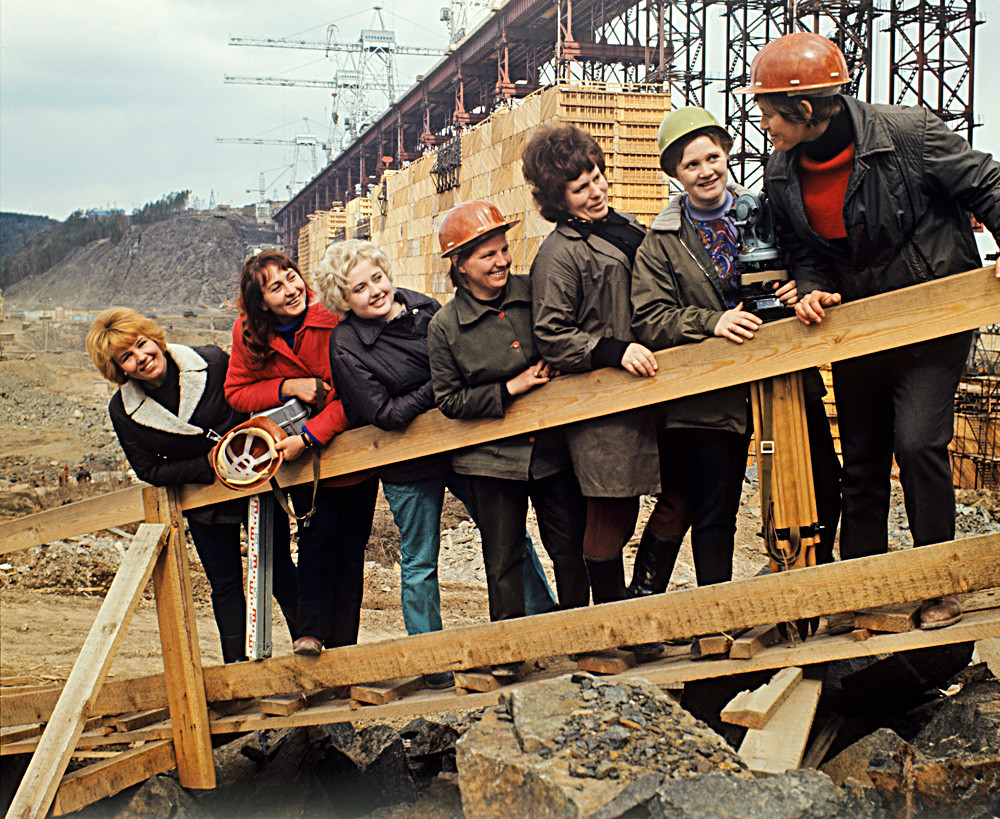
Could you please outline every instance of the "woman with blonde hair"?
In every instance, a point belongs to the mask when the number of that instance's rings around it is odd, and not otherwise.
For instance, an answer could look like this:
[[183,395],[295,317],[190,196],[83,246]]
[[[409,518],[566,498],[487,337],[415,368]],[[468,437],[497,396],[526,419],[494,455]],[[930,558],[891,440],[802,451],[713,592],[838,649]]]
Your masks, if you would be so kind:
[[[124,453],[138,478],[155,486],[176,486],[189,483],[210,484],[216,479],[210,455],[217,435],[222,435],[247,418],[227,403],[222,391],[229,357],[215,345],[192,347],[166,343],[165,334],[155,321],[129,308],[113,308],[96,317],[85,340],[91,360],[104,377],[120,387],[109,403],[109,414]],[[246,517],[246,502],[238,499],[185,512],[191,535],[212,589],[213,610],[220,633],[224,663],[245,659],[246,603],[243,588],[243,564],[240,548],[240,522]],[[274,595],[280,604],[293,639],[296,635],[296,569],[290,557],[288,527],[276,526],[274,534]]]
[[[428,325],[441,306],[431,297],[392,284],[388,257],[370,241],[352,239],[330,245],[312,278],[324,302],[330,309],[344,312],[331,338],[330,351],[336,384],[349,420],[356,424],[371,424],[386,430],[403,429],[420,414],[435,406],[427,346]],[[383,489],[401,536],[401,592],[404,621],[409,635],[442,629],[437,567],[440,544],[440,520],[446,486],[464,503],[467,497],[463,478],[450,470],[450,455],[443,453],[379,468]],[[525,587],[528,614],[550,610],[555,604],[529,538],[526,538]],[[446,687],[453,681],[450,671],[424,675],[429,688]]]

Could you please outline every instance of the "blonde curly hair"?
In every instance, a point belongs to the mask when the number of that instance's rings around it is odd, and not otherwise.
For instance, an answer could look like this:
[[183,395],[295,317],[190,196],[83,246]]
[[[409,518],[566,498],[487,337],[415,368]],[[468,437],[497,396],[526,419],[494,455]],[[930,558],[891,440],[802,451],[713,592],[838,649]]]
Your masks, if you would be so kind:
[[310,277],[313,288],[320,295],[322,303],[328,310],[343,312],[347,310],[348,274],[363,260],[367,260],[379,268],[391,282],[390,261],[386,254],[373,243],[366,240],[350,239],[331,244],[327,249],[325,254]]

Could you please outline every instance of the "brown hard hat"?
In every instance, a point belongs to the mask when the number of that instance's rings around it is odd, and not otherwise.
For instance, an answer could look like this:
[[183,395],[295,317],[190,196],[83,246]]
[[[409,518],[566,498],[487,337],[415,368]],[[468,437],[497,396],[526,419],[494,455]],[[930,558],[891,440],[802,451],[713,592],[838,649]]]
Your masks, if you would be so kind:
[[504,230],[516,224],[519,220],[506,221],[497,207],[488,202],[480,200],[472,200],[460,204],[452,208],[443,218],[438,229],[438,235],[442,252],[442,257],[446,258],[495,231]]
[[284,459],[282,452],[275,449],[275,444],[289,436],[272,419],[259,415],[241,423],[225,434],[212,450],[211,461],[217,476],[229,488],[243,490],[254,489],[266,483],[274,476]]
[[807,32],[799,32],[783,36],[765,45],[754,58],[751,64],[749,85],[735,90],[734,94],[757,94],[783,92],[793,96],[802,95],[814,95],[819,96],[835,94],[840,86],[849,82],[850,76],[844,55],[832,41],[820,35]]

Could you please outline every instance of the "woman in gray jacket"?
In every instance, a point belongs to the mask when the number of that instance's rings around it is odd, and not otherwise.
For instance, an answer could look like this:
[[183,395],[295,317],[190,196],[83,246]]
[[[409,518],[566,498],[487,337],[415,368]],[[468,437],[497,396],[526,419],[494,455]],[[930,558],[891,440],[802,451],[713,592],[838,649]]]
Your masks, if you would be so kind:
[[[504,233],[511,225],[492,204],[474,200],[454,207],[442,220],[438,234],[456,292],[454,299],[436,313],[428,328],[428,346],[435,403],[447,417],[462,419],[503,417],[508,406],[520,395],[547,383],[554,373],[536,351],[531,328],[531,297],[528,277],[510,275],[511,258]],[[589,592],[582,552],[585,507],[560,430],[543,430],[459,450],[452,458],[453,469],[466,477],[472,513],[481,530],[491,621],[525,616],[523,571],[525,526],[529,497],[535,509],[542,541],[553,562],[559,605],[566,608],[588,605]]]
[[[523,171],[543,218],[556,224],[532,261],[531,272],[534,337],[542,358],[562,372],[583,372],[605,367],[619,367],[640,378],[654,376],[658,364],[650,350],[636,341],[631,329],[630,279],[633,260],[646,231],[633,216],[615,211],[609,206],[604,154],[593,136],[570,124],[538,128],[522,151]],[[625,598],[622,551],[636,528],[640,496],[659,491],[659,472],[653,410],[645,408],[572,425],[565,432],[576,475],[588,505],[583,548],[595,604]],[[664,590],[684,531],[682,523],[671,528],[664,514],[654,514],[642,535],[633,575],[634,594]],[[671,507],[660,503],[660,512]]]

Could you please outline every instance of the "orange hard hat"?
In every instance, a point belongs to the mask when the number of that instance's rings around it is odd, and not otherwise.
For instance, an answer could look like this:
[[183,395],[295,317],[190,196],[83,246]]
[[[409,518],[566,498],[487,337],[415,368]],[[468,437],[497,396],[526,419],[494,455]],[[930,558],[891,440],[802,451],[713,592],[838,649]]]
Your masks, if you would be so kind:
[[488,202],[480,200],[472,200],[460,204],[452,208],[443,218],[438,229],[438,235],[442,252],[442,257],[446,258],[495,231],[504,230],[516,224],[519,220],[506,221],[497,207]]
[[212,450],[211,459],[216,474],[222,483],[233,489],[246,490],[256,488],[266,483],[274,476],[284,459],[283,454],[274,447],[276,443],[288,437],[286,432],[271,419],[263,416],[256,416],[238,425],[225,434]]
[[849,82],[850,76],[845,57],[837,45],[827,38],[810,32],[799,32],[783,36],[765,45],[754,58],[751,64],[749,85],[735,90],[734,94],[759,94],[783,92],[793,96],[805,95],[824,96],[836,94],[840,86]]

